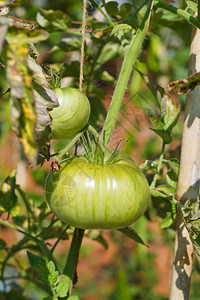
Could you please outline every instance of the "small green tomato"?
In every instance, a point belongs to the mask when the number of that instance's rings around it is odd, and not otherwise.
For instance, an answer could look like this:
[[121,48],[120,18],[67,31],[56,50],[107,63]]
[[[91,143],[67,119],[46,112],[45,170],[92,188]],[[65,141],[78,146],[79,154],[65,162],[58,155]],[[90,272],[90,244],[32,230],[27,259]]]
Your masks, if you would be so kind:
[[90,116],[90,104],[88,99],[83,93],[78,90],[74,88],[56,88],[55,92],[57,96],[59,104],[59,107],[53,109],[50,113],[52,120],[51,128],[52,132],[52,139],[63,139],[72,137],[82,129],[84,128],[88,121]]

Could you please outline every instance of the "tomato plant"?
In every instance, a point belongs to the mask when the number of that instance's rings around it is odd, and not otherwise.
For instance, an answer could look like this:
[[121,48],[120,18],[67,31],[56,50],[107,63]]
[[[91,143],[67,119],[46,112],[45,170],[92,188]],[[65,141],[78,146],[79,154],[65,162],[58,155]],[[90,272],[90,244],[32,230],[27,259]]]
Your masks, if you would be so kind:
[[73,136],[82,129],[87,123],[89,119],[90,115],[90,105],[89,101],[85,95],[77,89],[73,88],[56,88],[55,92],[58,98],[59,106],[53,109],[50,113],[52,120],[51,128],[52,132],[52,137],[55,139],[60,139],[69,138]]
[[[77,267],[79,252],[84,235],[108,248],[107,237],[118,247],[118,266],[110,272],[111,281],[116,283],[116,293],[109,288],[98,290],[99,278],[89,284],[96,286],[96,292],[101,299],[161,299],[168,298],[167,282],[161,285],[165,288],[163,295],[156,294],[158,286],[151,274],[154,258],[159,259],[160,252],[163,266],[163,245],[170,250],[164,238],[171,243],[177,229],[170,299],[188,300],[193,248],[200,264],[199,185],[200,148],[199,119],[200,114],[199,97],[200,64],[199,55],[200,1],[162,1],[158,0],[140,1],[109,1],[83,0],[83,6],[77,1],[43,1],[37,6],[35,1],[0,1],[0,96],[1,100],[0,117],[0,133],[3,137],[1,157],[0,220],[2,227],[0,241],[0,298],[59,300],[64,299],[78,299],[74,292],[79,294],[80,285],[74,288],[77,281]],[[8,133],[9,121],[22,147],[15,147],[16,143]],[[61,240],[70,240],[69,251],[62,247],[55,253]],[[139,168],[131,158],[134,154],[136,161],[146,160]],[[126,236],[143,246],[129,245]],[[8,236],[11,231],[18,233],[8,244]],[[97,271],[105,281],[108,287],[107,274]],[[38,187],[29,182],[34,173]],[[120,140],[126,139],[123,149],[118,150]],[[187,98],[177,96],[173,102],[173,93],[181,95],[188,93]],[[85,298],[90,287],[85,283],[84,290]],[[46,202],[42,194],[45,179]],[[6,150],[14,146],[13,156]],[[168,276],[159,276],[160,269],[155,269],[159,279]],[[189,75],[187,79],[188,69],[189,47],[190,49]],[[154,248],[143,247],[147,243],[153,244]],[[3,147],[8,137],[10,147]],[[148,117],[151,124],[150,132],[147,127]],[[179,120],[179,116],[184,110],[186,115]],[[8,176],[6,163],[12,170]],[[32,287],[26,284],[29,280],[36,286]],[[130,282],[137,282],[137,287],[130,286]],[[117,229],[105,233],[102,229]],[[51,164],[52,170],[48,175],[48,169]],[[27,257],[22,253],[27,249]],[[67,253],[65,263],[62,258]],[[192,44],[189,38],[192,31]],[[182,140],[180,164],[180,146]],[[182,108],[177,105],[180,100]],[[59,252],[63,248],[62,257]],[[148,263],[152,256],[152,264]]]
[[79,157],[73,158],[62,164],[60,172],[50,172],[47,178],[45,191],[47,200],[52,210],[59,219],[68,224],[82,229],[91,228],[112,229],[121,228],[129,225],[136,221],[145,211],[147,207],[150,195],[149,186],[147,181],[144,175],[137,165],[129,160],[119,156],[116,163],[108,165],[96,165],[87,161],[85,157]]

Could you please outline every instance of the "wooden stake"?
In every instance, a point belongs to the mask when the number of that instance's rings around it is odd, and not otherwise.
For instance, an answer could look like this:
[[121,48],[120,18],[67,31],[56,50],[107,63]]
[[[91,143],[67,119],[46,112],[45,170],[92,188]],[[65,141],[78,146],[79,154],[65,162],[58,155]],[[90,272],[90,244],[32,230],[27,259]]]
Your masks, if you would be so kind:
[[[186,98],[186,103],[183,132],[179,176],[178,186],[176,198],[182,205],[189,199],[193,199],[198,206],[199,198],[200,166],[200,88],[198,85],[193,91],[189,92]],[[171,285],[170,300],[189,300],[190,282],[192,266],[193,247],[188,232],[183,223],[182,214],[178,207],[177,216],[177,228],[174,253],[174,258],[172,270]],[[192,39],[190,51],[189,72],[189,76],[200,71],[200,30],[196,28],[193,28]]]

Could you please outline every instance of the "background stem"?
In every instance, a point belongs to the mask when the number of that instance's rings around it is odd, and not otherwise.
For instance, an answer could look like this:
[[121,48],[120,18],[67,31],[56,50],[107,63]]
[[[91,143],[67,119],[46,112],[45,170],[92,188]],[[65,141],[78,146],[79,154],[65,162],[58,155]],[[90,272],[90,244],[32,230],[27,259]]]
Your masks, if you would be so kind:
[[159,175],[160,171],[164,156],[165,148],[165,144],[163,141],[162,150],[160,156],[158,165],[156,174],[154,176],[152,182],[150,186],[151,188],[155,188],[158,175]]
[[[115,90],[113,96],[109,110],[103,128],[102,133],[105,131],[105,147],[107,146],[110,140],[116,121],[117,116],[120,108],[129,79],[135,63],[139,55],[142,48],[142,44],[146,35],[149,18],[151,7],[153,0],[150,0],[147,9],[146,13],[141,24],[131,42],[127,53],[125,55],[119,76]],[[103,138],[103,133],[101,135],[101,142]]]
[[[200,171],[200,92],[200,88],[198,85],[194,90],[188,93],[186,100],[186,104],[181,152],[180,167],[177,193],[176,197],[180,204],[184,204],[189,199],[193,199],[198,207],[199,203],[199,193]],[[178,206],[177,213],[177,229],[175,243],[174,258],[172,270],[171,289],[170,300],[189,300],[190,281],[192,266],[193,247],[187,230],[184,225],[180,208]],[[195,27],[193,29],[192,42],[190,52],[189,71],[189,75],[200,72],[200,30]]]

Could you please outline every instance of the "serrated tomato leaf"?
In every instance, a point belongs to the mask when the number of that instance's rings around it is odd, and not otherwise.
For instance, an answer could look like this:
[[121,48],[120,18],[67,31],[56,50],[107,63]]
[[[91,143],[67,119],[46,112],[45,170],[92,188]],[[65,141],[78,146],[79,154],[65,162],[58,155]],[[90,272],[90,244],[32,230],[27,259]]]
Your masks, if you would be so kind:
[[49,271],[47,267],[47,263],[46,260],[39,256],[32,253],[28,251],[27,250],[27,254],[29,262],[31,266],[35,271],[41,280],[45,282],[48,286],[50,284],[49,279],[50,272]]

